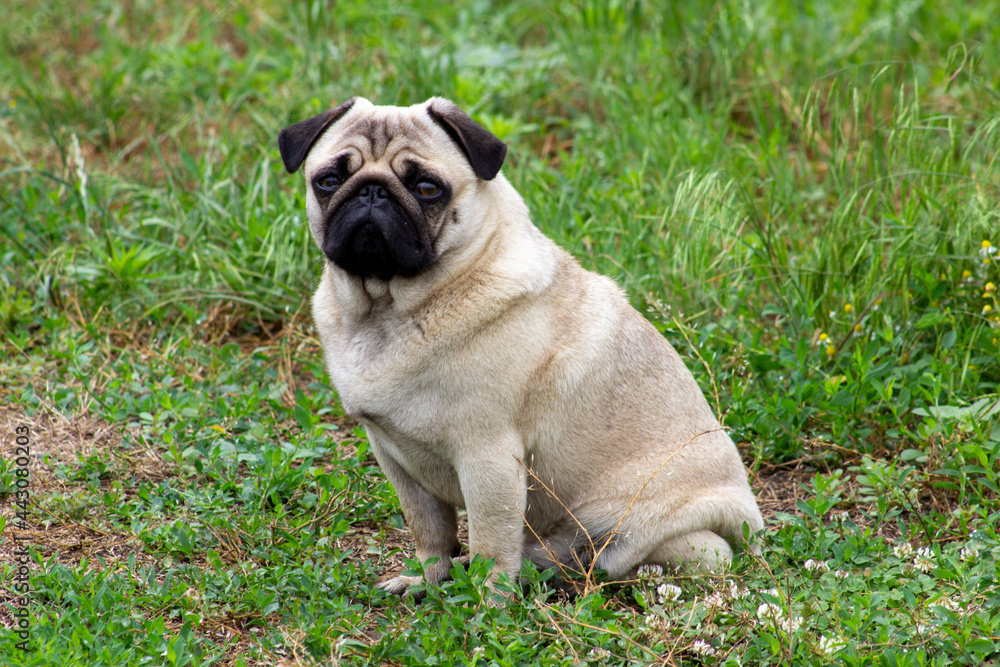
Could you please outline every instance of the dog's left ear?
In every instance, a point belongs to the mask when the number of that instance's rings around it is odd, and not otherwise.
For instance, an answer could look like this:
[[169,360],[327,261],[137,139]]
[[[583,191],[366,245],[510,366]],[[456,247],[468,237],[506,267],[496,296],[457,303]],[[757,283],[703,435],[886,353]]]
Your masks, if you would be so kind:
[[301,165],[315,142],[326,129],[350,110],[354,103],[356,98],[352,98],[336,108],[324,112],[311,118],[285,128],[279,133],[278,143],[281,156],[288,173],[294,173]]
[[491,133],[479,125],[453,103],[442,98],[436,98],[429,101],[427,109],[430,117],[449,134],[452,139],[461,147],[478,177],[484,180],[491,180],[497,175],[504,161],[507,149],[506,145]]

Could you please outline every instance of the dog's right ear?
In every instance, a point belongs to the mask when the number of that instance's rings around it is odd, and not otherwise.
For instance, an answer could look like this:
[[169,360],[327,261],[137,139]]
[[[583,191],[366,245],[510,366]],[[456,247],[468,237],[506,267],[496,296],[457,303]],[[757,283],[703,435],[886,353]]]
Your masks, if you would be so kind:
[[355,102],[356,98],[351,98],[336,108],[328,110],[316,116],[285,128],[279,133],[278,144],[281,156],[288,173],[294,173],[302,164],[315,142],[326,129],[349,111]]

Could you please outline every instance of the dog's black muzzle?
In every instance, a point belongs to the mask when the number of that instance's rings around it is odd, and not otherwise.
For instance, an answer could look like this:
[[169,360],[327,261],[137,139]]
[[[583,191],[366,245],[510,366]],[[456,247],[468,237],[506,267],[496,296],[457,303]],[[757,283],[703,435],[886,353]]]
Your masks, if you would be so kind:
[[432,250],[422,229],[425,224],[423,220],[415,220],[395,198],[388,188],[377,182],[369,182],[361,185],[355,194],[343,201],[329,218],[322,249],[330,261],[349,273],[363,278],[374,277],[387,280],[395,276],[411,277],[423,271],[432,262]]

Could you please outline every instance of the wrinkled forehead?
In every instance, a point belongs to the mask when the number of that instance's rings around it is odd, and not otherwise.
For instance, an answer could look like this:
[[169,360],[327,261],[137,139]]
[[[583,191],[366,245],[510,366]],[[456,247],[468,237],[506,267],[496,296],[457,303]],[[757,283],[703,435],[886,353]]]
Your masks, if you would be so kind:
[[[356,159],[366,164],[374,162],[393,165],[407,158],[429,161],[442,155],[442,151],[457,150],[446,133],[434,122],[423,105],[410,107],[382,107],[370,106],[353,109],[324,133],[316,143],[308,155],[305,166],[307,177],[340,156],[347,155],[352,162]],[[351,164],[355,168],[362,166]]]

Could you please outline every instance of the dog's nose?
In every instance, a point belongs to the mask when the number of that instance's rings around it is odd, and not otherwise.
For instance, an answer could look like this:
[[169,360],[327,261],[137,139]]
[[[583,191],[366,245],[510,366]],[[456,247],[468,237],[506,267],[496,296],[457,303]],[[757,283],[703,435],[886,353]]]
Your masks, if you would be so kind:
[[362,202],[375,205],[388,198],[389,194],[383,186],[376,184],[366,184],[358,191],[358,197]]

